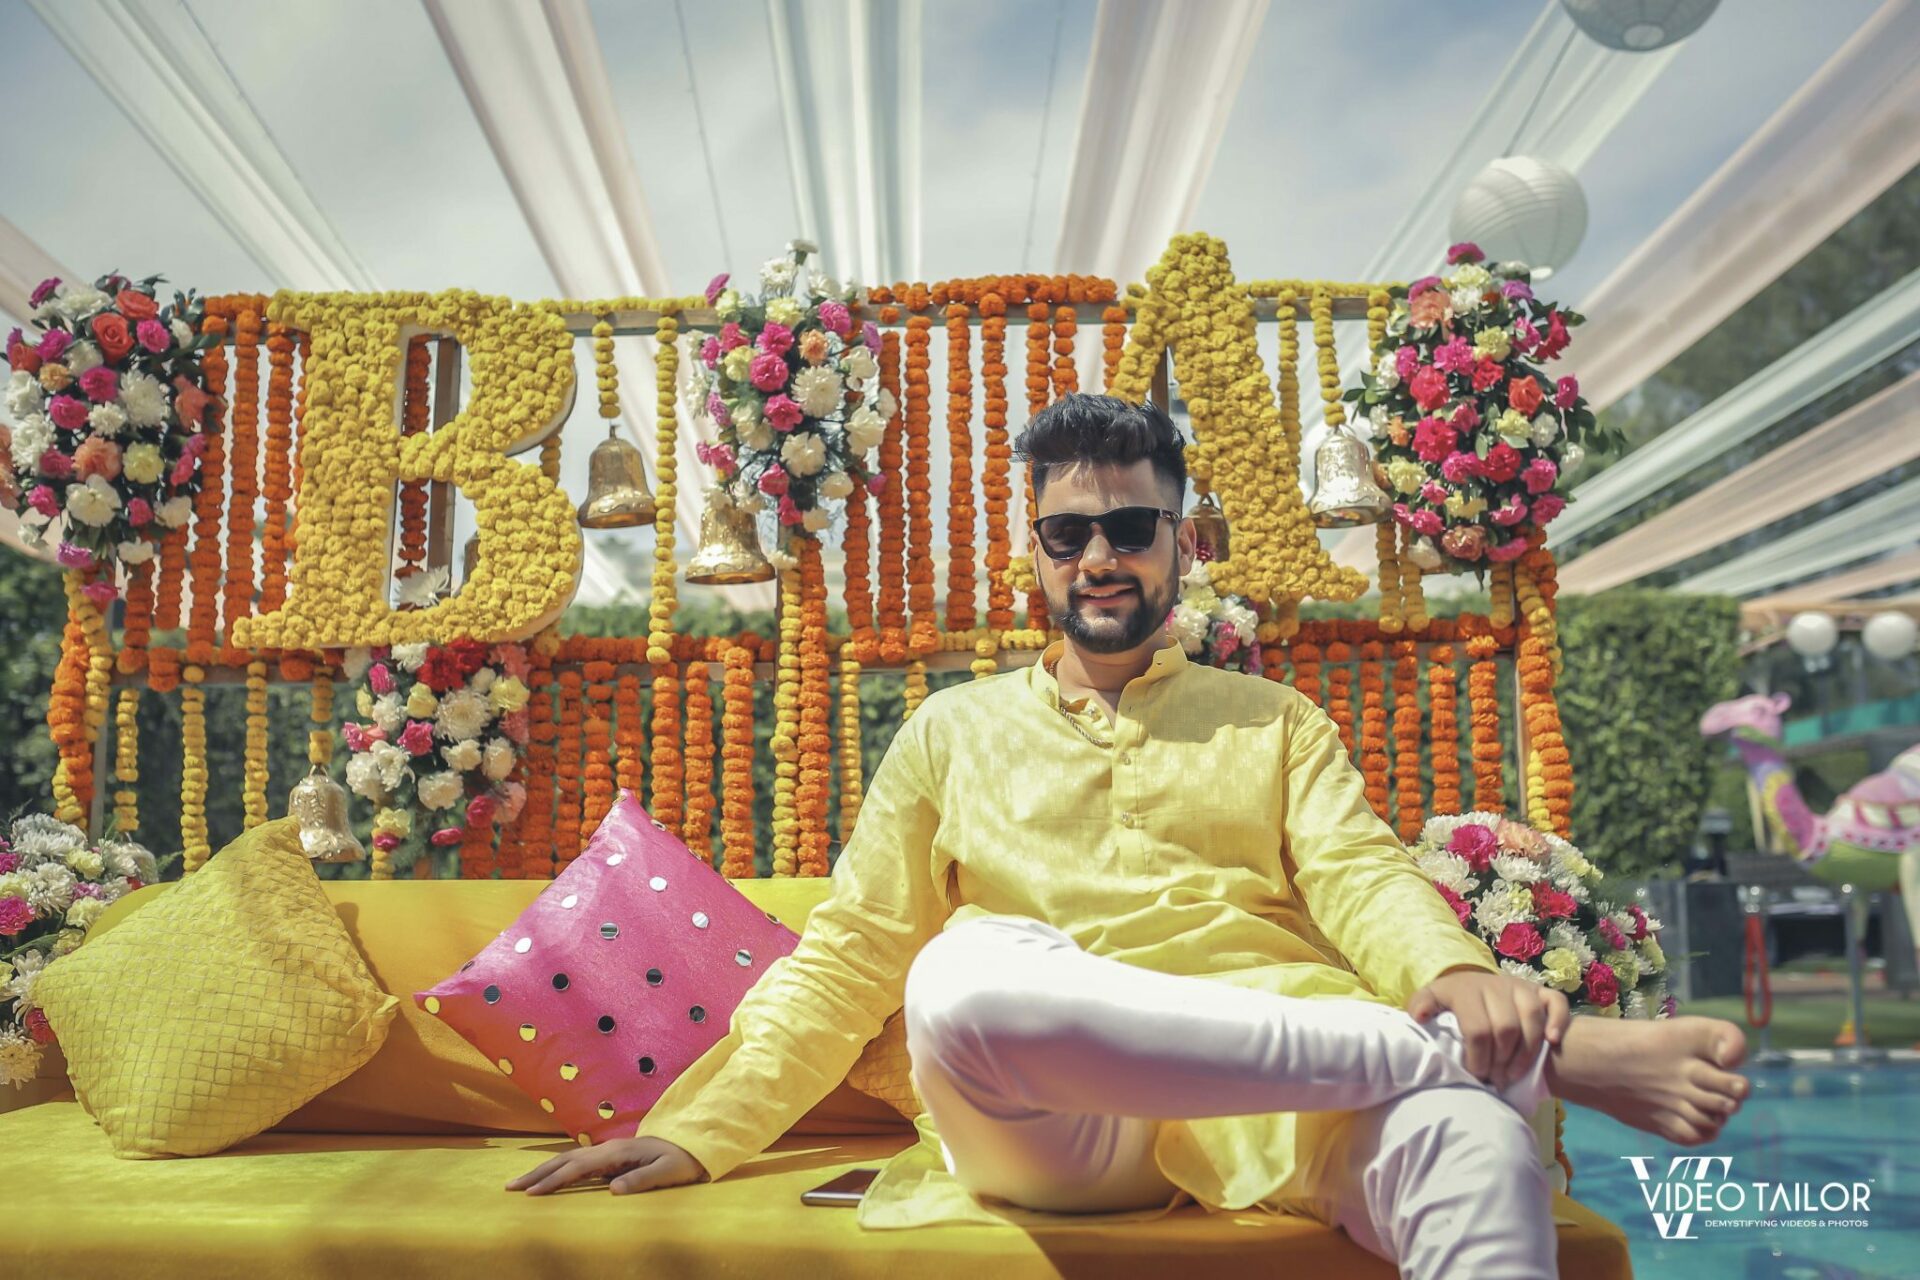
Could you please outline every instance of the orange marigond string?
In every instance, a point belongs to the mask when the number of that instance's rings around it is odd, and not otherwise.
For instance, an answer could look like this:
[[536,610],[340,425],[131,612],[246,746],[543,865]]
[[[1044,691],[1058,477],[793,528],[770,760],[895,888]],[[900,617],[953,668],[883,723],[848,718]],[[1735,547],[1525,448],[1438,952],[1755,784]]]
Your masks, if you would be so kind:
[[1482,632],[1471,635],[1467,642],[1467,652],[1471,663],[1469,673],[1470,742],[1474,773],[1474,811],[1504,812],[1504,793],[1498,695],[1497,641],[1492,635]]
[[652,665],[653,721],[651,739],[650,815],[671,829],[680,829],[684,815],[684,770],[681,753],[681,684],[674,664],[667,662]]
[[[395,575],[404,578],[420,571],[428,555],[428,486],[425,480],[408,480],[400,485],[400,531],[398,557],[401,563]],[[429,383],[431,356],[427,337],[416,336],[409,341],[404,368],[402,419],[402,436],[414,436],[426,431],[430,424],[431,402]]]
[[255,516],[258,497],[258,435],[260,402],[259,353],[262,325],[258,310],[243,306],[235,318],[229,461],[229,493],[224,594],[224,632],[230,634],[234,621],[251,613],[254,590],[254,552]]
[[947,428],[950,448],[948,511],[948,591],[945,628],[955,632],[971,630],[976,622],[973,465],[971,426],[974,405],[971,360],[970,308],[963,302],[951,302],[946,309],[948,384]]
[[1529,755],[1524,772],[1527,781],[1526,810],[1529,823],[1565,838],[1570,834],[1573,783],[1554,690],[1552,659],[1544,638],[1530,626],[1523,629],[1517,659],[1523,715],[1528,731]]
[[1071,305],[1062,305],[1055,311],[1053,324],[1054,344],[1054,359],[1051,378],[1056,398],[1078,391],[1078,373],[1074,355],[1077,326],[1077,314]]
[[1336,639],[1325,647],[1326,710],[1335,724],[1344,747],[1350,759],[1354,750],[1354,712],[1352,698],[1352,646]]
[[1459,814],[1462,802],[1457,711],[1457,674],[1453,666],[1455,655],[1452,645],[1441,643],[1433,646],[1429,653],[1427,673],[1430,715],[1430,750],[1433,778],[1432,809],[1437,814]]
[[542,635],[529,648],[529,739],[525,761],[527,796],[519,824],[519,859],[515,874],[522,879],[546,879],[554,874],[554,788],[558,727],[555,722],[554,675],[551,666],[551,635]]
[[[895,397],[896,413],[886,426],[879,453],[883,489],[879,497],[879,554],[878,563],[879,605],[877,654],[884,663],[899,664],[908,657],[906,603],[906,491],[904,482],[905,414],[900,378],[902,347],[900,335],[890,330],[884,334],[881,367],[881,384]],[[896,323],[900,314],[898,307],[886,306],[881,313],[884,323]]]
[[843,552],[844,599],[849,628],[849,646],[865,661],[871,662],[878,650],[878,635],[873,614],[872,572],[869,539],[871,528],[870,504],[871,496],[865,484],[856,484],[845,504],[847,522],[842,544]]
[[683,823],[683,839],[694,853],[710,862],[712,855],[712,826],[714,765],[713,704],[709,661],[690,662],[686,669],[686,811]]
[[854,831],[864,796],[864,764],[862,755],[861,706],[861,663],[849,644],[842,647],[839,683],[839,700],[840,824],[840,838],[843,847]]
[[1012,492],[1010,481],[1012,452],[1009,440],[1005,352],[1006,325],[1006,301],[998,291],[989,291],[981,297],[982,329],[981,369],[984,395],[984,421],[986,437],[983,489],[988,539],[987,565],[988,589],[987,626],[995,636],[1014,625],[1013,588],[1003,577],[1012,560],[1009,515]]
[[122,673],[131,674],[144,669],[150,644],[154,609],[154,563],[150,560],[127,568],[122,644],[117,656],[117,666]]
[[596,830],[614,801],[614,777],[612,755],[612,724],[615,666],[611,661],[596,659],[584,663],[583,737],[586,753],[583,774],[584,797],[583,834]]
[[1393,714],[1395,801],[1398,813],[1397,831],[1404,843],[1416,840],[1424,820],[1425,797],[1422,792],[1421,767],[1422,719],[1418,700],[1419,677],[1417,643],[1410,640],[1394,641]]
[[[201,487],[194,499],[193,542],[188,556],[192,589],[188,630],[187,660],[197,666],[209,665],[217,659],[221,572],[220,515],[223,504],[226,463],[223,424],[216,423],[201,461]],[[210,395],[226,397],[227,356],[223,345],[214,345],[204,353],[202,368]],[[203,319],[203,332],[223,337],[229,325],[225,317],[210,311]]]
[[80,570],[69,570],[63,577],[68,606],[59,659],[49,697],[47,724],[59,756],[53,781],[56,805],[55,816],[61,821],[85,827],[92,794],[92,761],[85,731],[86,682],[90,665],[90,647],[81,612],[91,606],[80,590],[85,581]]
[[1103,312],[1103,387],[1111,387],[1126,344],[1127,334],[1127,311],[1123,305],[1116,303],[1107,306]]
[[1295,641],[1287,649],[1293,670],[1293,685],[1295,690],[1320,706],[1323,700],[1322,677],[1322,651],[1320,645]]
[[796,569],[782,573],[779,580],[778,640],[774,692],[774,724],[770,744],[775,764],[774,774],[772,866],[774,876],[796,876],[800,855],[800,819],[797,799],[800,771],[800,723],[803,614],[803,579]]
[[578,856],[581,843],[583,806],[581,772],[583,745],[583,677],[580,671],[569,666],[558,671],[556,759],[554,769],[556,792],[554,827],[555,860],[560,870]]
[[1384,647],[1380,642],[1369,640],[1360,646],[1361,729],[1360,742],[1361,763],[1368,803],[1383,821],[1390,819],[1389,798],[1389,761],[1387,751],[1388,714],[1386,707],[1386,686],[1383,661]]
[[292,498],[293,398],[293,362],[295,342],[285,325],[269,324],[267,340],[269,371],[267,394],[267,431],[263,464],[265,505],[262,549],[263,553],[260,612],[277,610],[285,601],[289,556],[289,504]]
[[[1048,405],[1052,385],[1048,368],[1049,310],[1045,302],[1033,301],[1027,306],[1026,367],[1027,416],[1029,421]],[[1050,624],[1044,592],[1039,586],[1027,592],[1026,629],[1045,632]],[[1029,527],[1038,514],[1032,468],[1026,467],[1023,517]],[[1036,561],[1043,552],[1032,543],[1029,531],[1029,553]]]
[[[939,620],[936,611],[931,549],[931,499],[929,475],[930,391],[928,350],[931,320],[922,315],[911,315],[908,320],[905,365],[907,458],[908,532],[907,561],[911,615],[908,640],[908,651],[918,658],[939,648]],[[924,300],[910,296],[909,307],[924,306]]]
[[722,816],[723,876],[746,879],[755,873],[754,787],[753,768],[754,741],[753,682],[755,647],[737,640],[724,649],[722,736],[723,780]]
[[819,544],[816,538],[802,538],[801,543],[802,627],[801,639],[800,772],[795,804],[800,825],[799,876],[818,877],[828,875],[831,838],[827,823],[829,803],[832,741],[830,732],[831,702],[827,623],[827,597]]
[[306,371],[311,346],[308,334],[300,333],[298,339],[298,352],[299,360],[296,370],[296,386],[293,411],[292,482],[291,486],[295,504],[287,516],[285,538],[287,554],[290,560],[297,546],[298,508],[297,504],[302,485],[303,475],[302,449],[306,430],[306,410],[308,393]]
[[637,674],[630,672],[619,674],[616,682],[614,731],[615,735],[616,783],[621,789],[639,796],[643,794],[646,729],[643,717],[640,680]]

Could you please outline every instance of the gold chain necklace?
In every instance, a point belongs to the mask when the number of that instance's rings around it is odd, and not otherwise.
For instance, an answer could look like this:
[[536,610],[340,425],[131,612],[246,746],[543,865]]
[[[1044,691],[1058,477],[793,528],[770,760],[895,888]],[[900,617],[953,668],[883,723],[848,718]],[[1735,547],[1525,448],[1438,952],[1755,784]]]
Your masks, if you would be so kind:
[[1056,678],[1056,709],[1081,736],[1093,745],[1102,749],[1111,749],[1114,745],[1112,741],[1103,741],[1097,738],[1081,724],[1078,718],[1059,702],[1057,684],[1057,675],[1053,666],[1045,669]]

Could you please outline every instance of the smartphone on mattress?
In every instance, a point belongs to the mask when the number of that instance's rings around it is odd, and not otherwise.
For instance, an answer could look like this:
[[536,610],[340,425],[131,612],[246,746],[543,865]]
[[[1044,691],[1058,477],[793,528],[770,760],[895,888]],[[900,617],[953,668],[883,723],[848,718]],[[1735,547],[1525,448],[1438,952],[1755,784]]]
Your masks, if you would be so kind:
[[858,1168],[846,1172],[821,1185],[803,1192],[801,1198],[803,1205],[818,1206],[857,1206],[879,1171],[878,1169]]

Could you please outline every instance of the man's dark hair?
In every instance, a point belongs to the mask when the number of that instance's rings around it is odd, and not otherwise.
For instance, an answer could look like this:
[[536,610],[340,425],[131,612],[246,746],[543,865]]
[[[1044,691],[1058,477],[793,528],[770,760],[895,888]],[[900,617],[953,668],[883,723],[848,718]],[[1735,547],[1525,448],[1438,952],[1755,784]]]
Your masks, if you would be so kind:
[[1187,476],[1182,440],[1169,415],[1151,402],[1139,406],[1111,396],[1077,393],[1064,396],[1035,415],[1013,443],[1014,456],[1031,467],[1035,501],[1039,501],[1053,471],[1083,464],[1126,466],[1147,458],[1156,476],[1175,486],[1174,510],[1184,508]]

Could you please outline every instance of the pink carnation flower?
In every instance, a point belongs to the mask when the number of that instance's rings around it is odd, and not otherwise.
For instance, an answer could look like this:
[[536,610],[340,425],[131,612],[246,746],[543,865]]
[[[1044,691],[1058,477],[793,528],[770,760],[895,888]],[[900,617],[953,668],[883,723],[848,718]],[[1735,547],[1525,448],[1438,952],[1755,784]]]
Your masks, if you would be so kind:
[[1541,496],[1534,501],[1532,511],[1536,523],[1542,526],[1546,525],[1565,508],[1565,500],[1557,495],[1549,493]]
[[792,347],[793,337],[791,329],[784,325],[774,322],[768,322],[761,331],[757,344],[760,352],[784,356]]
[[374,834],[372,841],[374,848],[385,851],[390,851],[399,845],[401,841],[398,834],[390,831],[381,831]]
[[765,404],[765,418],[779,431],[789,431],[799,424],[804,416],[799,404],[783,393],[770,396]]
[[109,582],[97,580],[87,583],[81,590],[94,605],[96,609],[104,612],[119,597],[116,588]]
[[88,410],[84,401],[69,395],[60,395],[53,398],[48,407],[48,415],[58,427],[68,430],[76,430],[88,422]]
[[722,325],[718,338],[720,350],[724,353],[746,344],[747,340],[737,322],[729,321]]
[[[1428,502],[1436,505],[1443,504],[1450,495],[1450,491],[1442,483],[1428,479],[1421,488],[1421,497]],[[1450,464],[1456,458],[1469,455],[1454,454],[1447,460]],[[1456,480],[1455,476],[1447,475],[1448,480]]]
[[1495,562],[1504,562],[1517,559],[1526,552],[1528,545],[1526,539],[1517,537],[1487,549],[1488,559]]
[[8,896],[0,899],[0,935],[12,936],[21,932],[34,921],[34,914],[25,897]]
[[731,413],[724,401],[716,392],[709,395],[708,408],[709,415],[717,425],[725,426],[731,424]]
[[439,847],[446,847],[460,843],[464,836],[464,830],[460,827],[444,827],[433,832],[430,838],[430,843]]
[[749,373],[751,384],[762,392],[777,392],[787,385],[789,370],[782,355],[764,352],[752,360]]
[[757,486],[760,492],[773,496],[784,496],[788,492],[790,479],[784,468],[777,464],[772,464],[760,475]]
[[717,337],[710,336],[702,343],[700,355],[703,362],[710,369],[716,366],[723,349]]
[[1578,903],[1572,896],[1552,887],[1544,881],[1536,881],[1530,887],[1536,912],[1545,920],[1572,918],[1577,910]]
[[1555,407],[1564,410],[1572,409],[1580,393],[1576,376],[1569,375],[1557,379],[1554,400]]
[[1494,509],[1489,513],[1489,517],[1494,524],[1503,527],[1510,527],[1524,520],[1528,512],[1527,504],[1517,495],[1511,495],[1506,503]]
[[57,562],[63,567],[83,569],[92,567],[95,562],[94,553],[87,548],[62,541],[59,546],[56,555]]
[[170,330],[156,319],[147,319],[138,323],[136,333],[139,344],[149,352],[157,354],[165,352],[171,344]]
[[[1464,451],[1457,451],[1448,455],[1441,464],[1442,474],[1447,481],[1457,484],[1463,483],[1476,475],[1479,468],[1479,460],[1475,454]],[[1439,501],[1444,499],[1430,499],[1430,501]]]
[[1414,441],[1415,452],[1425,461],[1439,463],[1456,448],[1458,437],[1456,430],[1448,424],[1436,418],[1426,418],[1421,420],[1416,429]]
[[383,663],[376,663],[369,668],[368,675],[369,684],[376,695],[383,695],[395,691],[395,681],[389,668]]
[[87,370],[80,375],[79,382],[82,390],[89,400],[98,403],[114,400],[118,393],[118,376],[112,368],[101,365]]
[[1448,397],[1447,378],[1441,370],[1431,366],[1423,366],[1416,370],[1409,381],[1409,390],[1416,404],[1423,410],[1431,410],[1439,407]]
[[782,494],[779,501],[778,512],[779,523],[786,525],[794,525],[801,524],[804,519],[804,514],[793,501],[790,494]]
[[818,313],[821,324],[829,331],[844,338],[851,330],[851,318],[848,309],[841,301],[829,300],[820,305]]
[[36,486],[28,493],[28,504],[37,512],[51,519],[59,516],[60,512],[59,502],[50,486],[41,484]]
[[469,801],[466,811],[466,821],[469,827],[482,827],[488,825],[493,819],[496,808],[496,801],[492,795],[483,793]]
[[1395,366],[1397,375],[1403,380],[1409,379],[1419,364],[1419,353],[1417,348],[1411,345],[1402,345],[1395,353]]
[[354,722],[348,722],[342,725],[342,735],[350,751],[357,754],[368,750],[372,743],[366,727]]
[[1436,884],[1435,888],[1452,909],[1462,925],[1466,926],[1471,916],[1471,907],[1460,895],[1446,886]]
[[1600,961],[1595,961],[1587,967],[1584,977],[1589,1001],[1596,1006],[1603,1007],[1615,1004],[1619,997],[1619,986],[1617,976],[1611,967]]
[[1499,363],[1488,359],[1483,359],[1476,362],[1472,376],[1472,384],[1475,392],[1486,392],[1496,387],[1505,376],[1505,371]]
[[1460,857],[1466,862],[1470,870],[1476,874],[1483,872],[1491,865],[1491,861],[1498,849],[1498,841],[1494,831],[1477,823],[1468,822],[1461,825],[1454,831],[1447,846],[1448,852]]
[[1425,536],[1438,536],[1444,528],[1444,523],[1439,515],[1432,511],[1422,510],[1413,512],[1408,522],[1415,532]]
[[1506,924],[1494,948],[1502,955],[1521,961],[1533,959],[1545,950],[1544,942],[1537,928],[1530,924],[1515,922]]
[[1557,468],[1551,460],[1544,458],[1536,458],[1527,467],[1523,474],[1526,486],[1531,493],[1539,494],[1551,489],[1557,478]]
[[73,459],[57,447],[49,447],[40,456],[37,466],[40,473],[52,478],[67,478],[72,476],[74,471]]
[[1611,947],[1616,950],[1625,950],[1628,945],[1628,938],[1610,919],[1603,917],[1598,921],[1597,930]]
[[503,715],[499,722],[502,733],[510,740],[517,744],[524,744],[528,741],[530,726],[530,717],[528,711],[524,709]]
[[1472,348],[1463,335],[1456,335],[1453,339],[1437,348],[1434,353],[1433,362],[1436,367],[1450,373],[1468,373],[1474,368],[1475,359]]
[[709,306],[715,305],[719,295],[726,287],[730,279],[730,273],[723,272],[712,278],[705,290],[705,297]]
[[1625,909],[1635,922],[1632,937],[1636,940],[1644,940],[1650,932],[1648,918],[1644,910],[1636,904],[1629,904]]
[[18,868],[21,860],[20,855],[10,850],[0,850],[0,875],[10,874]]
[[870,493],[876,497],[884,493],[887,486],[887,473],[876,473],[867,479],[867,487]]
[[136,497],[129,500],[126,506],[126,516],[130,526],[136,528],[143,527],[152,520],[151,504],[145,499]]
[[1480,248],[1474,242],[1459,242],[1450,246],[1447,252],[1447,261],[1450,265],[1462,262],[1480,262],[1484,256]]
[[433,748],[433,731],[431,723],[424,720],[410,720],[399,739],[399,745],[411,755],[420,756],[428,754]]
[[37,352],[44,361],[57,361],[72,345],[72,336],[66,330],[52,329],[44,334],[38,343]]

